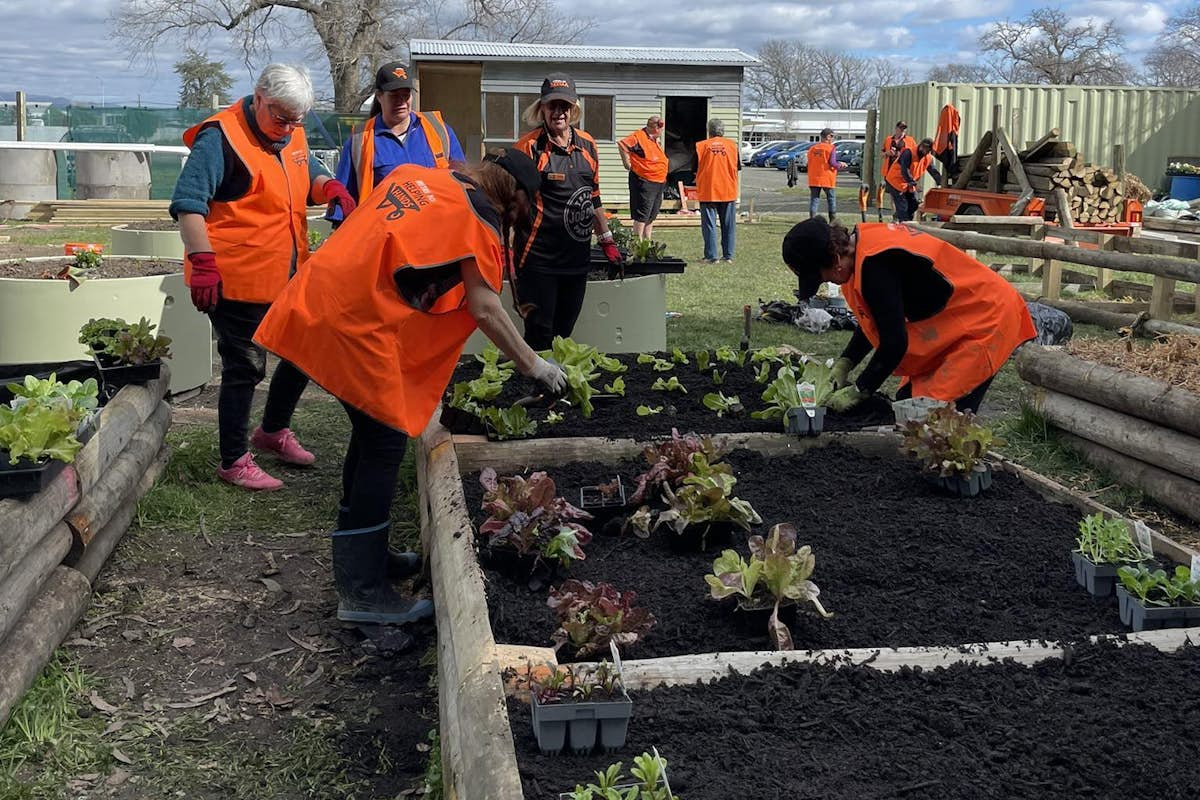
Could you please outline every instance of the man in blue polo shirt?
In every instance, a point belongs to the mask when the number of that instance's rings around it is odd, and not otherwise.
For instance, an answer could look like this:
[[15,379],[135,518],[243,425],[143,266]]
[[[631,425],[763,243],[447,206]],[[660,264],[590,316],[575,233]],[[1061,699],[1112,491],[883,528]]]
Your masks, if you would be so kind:
[[[345,184],[352,197],[361,200],[371,192],[375,185],[399,165],[406,164],[446,168],[453,162],[466,162],[456,135],[437,111],[416,112],[412,110],[413,80],[408,66],[401,62],[391,62],[378,69],[375,84],[375,96],[370,112],[370,117],[362,128],[355,131],[345,144],[337,167],[336,178]],[[341,207],[335,207],[329,218],[338,223],[342,218]]]

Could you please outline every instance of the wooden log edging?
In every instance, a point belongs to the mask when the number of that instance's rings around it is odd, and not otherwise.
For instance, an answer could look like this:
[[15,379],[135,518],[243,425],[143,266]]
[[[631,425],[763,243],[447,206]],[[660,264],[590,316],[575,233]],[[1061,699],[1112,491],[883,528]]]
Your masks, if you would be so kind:
[[[1088,461],[1106,470],[1122,483],[1127,484],[1140,490],[1162,505],[1200,523],[1200,482],[1196,482],[1130,457],[1067,431],[1060,431],[1060,435],[1068,445],[1080,452]],[[1177,561],[1188,563],[1188,559],[1176,557]]]
[[31,605],[16,626],[0,644],[0,728],[6,723],[12,710],[32,684],[55,650],[81,617],[89,602],[92,588],[83,575],[68,567],[60,566],[54,569]]
[[26,500],[7,499],[0,501],[0,583],[5,582],[18,562],[60,522],[70,508],[79,501],[78,481],[73,467],[68,465],[46,489]]
[[42,585],[52,571],[61,563],[71,546],[71,533],[67,526],[59,523],[44,538],[28,551],[7,579],[0,583],[0,643],[17,623],[38,593]]
[[1180,335],[1200,337],[1200,327],[1164,320],[1148,318],[1145,312],[1133,313],[1124,313],[1082,302],[1048,298],[1027,292],[1020,293],[1024,299],[1041,303],[1058,309],[1068,314],[1074,322],[1092,324],[1112,330],[1131,328],[1135,334],[1149,338],[1161,335]]
[[170,384],[170,371],[164,364],[160,377],[143,386],[133,385],[123,387],[101,410],[100,426],[96,434],[76,456],[75,467],[79,477],[80,495],[86,495],[92,486],[100,480],[114,460],[123,452],[129,442],[166,395]]
[[418,442],[418,475],[423,544],[430,560],[438,634],[439,715],[443,760],[443,781],[447,800],[516,800],[523,797],[502,680],[495,656],[495,643],[490,626],[482,575],[474,554],[472,526],[466,512],[459,467],[451,437],[434,418]]
[[1200,437],[1200,395],[1153,378],[1079,358],[1060,348],[1038,346],[1029,344],[1019,349],[1016,360],[1017,371],[1026,382],[1098,404],[1175,430],[1196,437]]

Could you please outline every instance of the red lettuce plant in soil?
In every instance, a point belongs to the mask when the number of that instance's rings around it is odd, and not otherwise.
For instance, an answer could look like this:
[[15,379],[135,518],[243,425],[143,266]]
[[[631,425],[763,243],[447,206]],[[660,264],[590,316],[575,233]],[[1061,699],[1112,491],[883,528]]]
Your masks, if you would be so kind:
[[637,596],[634,591],[621,592],[609,584],[569,579],[557,588],[551,589],[547,604],[555,612],[560,626],[552,635],[556,649],[569,644],[580,658],[608,649],[611,641],[622,647],[636,644],[656,623],[656,619],[647,609],[634,607]]
[[480,481],[485,490],[481,508],[491,516],[478,528],[489,548],[512,550],[521,555],[529,555],[558,561],[565,567],[573,560],[582,560],[586,557],[582,548],[591,541],[591,533],[576,520],[590,520],[593,516],[557,496],[555,482],[543,471],[535,472],[527,478],[516,476],[497,478],[495,470],[489,467],[481,471]]
[[721,453],[710,437],[702,437],[694,433],[682,435],[673,427],[671,439],[647,446],[642,453],[650,468],[637,477],[636,491],[629,500],[629,505],[635,505],[643,501],[648,493],[666,486],[673,488],[679,486],[685,477],[692,472],[692,455],[698,453],[703,454],[709,462],[716,462]]
[[932,410],[925,419],[905,422],[901,429],[902,436],[901,453],[916,457],[926,471],[945,477],[961,476],[968,479],[973,472],[985,470],[984,457],[992,446],[1005,444],[1004,440],[995,436],[990,429],[976,423],[972,412],[960,412],[948,406]]

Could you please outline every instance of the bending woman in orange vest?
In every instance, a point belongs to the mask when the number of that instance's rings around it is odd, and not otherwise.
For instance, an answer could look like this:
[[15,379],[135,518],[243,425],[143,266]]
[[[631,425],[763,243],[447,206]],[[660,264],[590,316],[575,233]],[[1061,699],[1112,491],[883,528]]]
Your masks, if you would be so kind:
[[[248,489],[278,490],[283,483],[260,469],[247,448],[247,433],[254,390],[266,375],[266,353],[250,339],[270,305],[308,255],[306,207],[336,201],[347,213],[355,207],[352,197],[308,151],[302,123],[313,102],[313,87],[304,69],[273,63],[259,77],[253,93],[186,131],[183,138],[191,152],[177,182],[169,212],[178,220],[186,256],[184,271],[194,307],[210,316],[222,362],[218,414],[221,465],[216,472],[222,480]],[[272,378],[261,425],[249,440],[259,450],[273,453],[286,464],[309,465],[315,456],[303,448],[288,426],[308,379],[288,364],[281,363]]]
[[427,425],[448,384],[467,338],[477,326],[514,362],[518,370],[554,393],[565,387],[565,374],[527,347],[499,301],[510,233],[529,228],[531,202],[541,183],[535,164],[524,154],[511,149],[492,161],[462,172],[405,165],[394,170],[307,263],[266,315],[254,340],[289,361],[342,402],[354,427],[342,473],[342,509],[332,539],[334,577],[339,597],[338,618],[347,621],[399,624],[430,615],[433,608],[428,601],[411,602],[396,595],[386,580],[390,510],[408,436],[419,435]]
[[[834,382],[841,387],[826,402],[831,411],[845,412],[876,392],[890,373],[904,379],[896,399],[919,396],[954,402],[959,410],[977,410],[991,381],[1017,346],[1037,335],[1026,305],[1014,287],[992,270],[946,242],[904,226],[887,223],[859,223],[853,232],[818,217],[798,224],[784,237],[782,253],[785,263],[799,278],[798,296],[805,299],[814,295],[821,282],[837,283],[860,325],[834,366]],[[874,356],[853,383],[849,383],[849,372],[873,349]]]

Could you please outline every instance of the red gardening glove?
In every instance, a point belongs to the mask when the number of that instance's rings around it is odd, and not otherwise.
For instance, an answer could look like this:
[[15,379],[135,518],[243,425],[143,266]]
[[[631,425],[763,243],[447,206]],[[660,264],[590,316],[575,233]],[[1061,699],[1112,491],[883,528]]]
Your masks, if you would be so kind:
[[343,184],[335,179],[331,179],[324,184],[327,201],[330,205],[337,204],[341,208],[343,220],[356,208],[356,202]]
[[192,302],[198,311],[205,313],[214,310],[219,300],[221,279],[216,262],[216,257],[214,252],[194,252],[187,256],[192,269],[189,284]]
[[610,239],[601,242],[601,247],[609,263],[615,266],[623,264],[623,259],[619,250],[614,241]]

